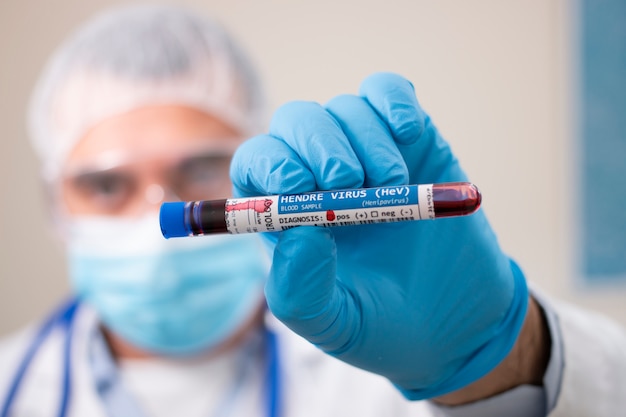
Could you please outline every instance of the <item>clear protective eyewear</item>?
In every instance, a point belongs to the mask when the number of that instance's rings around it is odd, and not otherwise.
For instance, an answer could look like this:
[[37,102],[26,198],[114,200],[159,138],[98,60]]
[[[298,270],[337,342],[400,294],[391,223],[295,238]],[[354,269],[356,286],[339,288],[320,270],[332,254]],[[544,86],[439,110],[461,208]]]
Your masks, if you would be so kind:
[[66,167],[61,180],[61,197],[69,214],[104,216],[140,216],[165,201],[187,201],[230,197],[232,187],[229,176],[229,167],[234,149],[216,149],[215,146],[204,149],[197,147],[180,151],[158,150],[141,155],[132,154],[122,151],[111,151],[100,154],[96,158]]

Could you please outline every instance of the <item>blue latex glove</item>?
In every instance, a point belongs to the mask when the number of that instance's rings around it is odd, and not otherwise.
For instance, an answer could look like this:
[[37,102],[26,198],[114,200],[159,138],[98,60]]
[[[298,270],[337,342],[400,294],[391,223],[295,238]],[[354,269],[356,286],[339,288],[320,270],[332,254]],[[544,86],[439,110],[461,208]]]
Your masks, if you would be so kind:
[[[274,246],[272,270],[265,290],[269,308],[280,321],[327,353],[355,366],[386,376],[410,399],[424,399],[450,392],[477,380],[496,366],[509,352],[517,338],[526,313],[528,293],[523,274],[502,251],[482,211],[470,216],[437,220],[332,228],[301,227],[267,235]],[[390,185],[461,181],[467,178],[449,147],[417,102],[412,85],[401,76],[383,73],[371,76],[362,83],[359,96],[340,95],[323,107],[311,102],[291,102],[278,109],[272,120],[269,134],[249,139],[236,153],[230,170],[236,195],[249,196]]]

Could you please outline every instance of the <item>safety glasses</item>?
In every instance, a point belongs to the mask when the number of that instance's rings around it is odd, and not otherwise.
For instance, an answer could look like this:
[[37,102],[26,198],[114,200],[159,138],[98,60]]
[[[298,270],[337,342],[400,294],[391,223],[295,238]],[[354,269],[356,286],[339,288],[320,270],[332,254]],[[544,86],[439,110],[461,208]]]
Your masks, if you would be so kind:
[[103,153],[96,158],[67,168],[62,176],[61,187],[61,197],[70,214],[109,216],[138,216],[152,209],[164,201],[183,201],[222,198],[229,196],[231,192],[231,185],[229,177],[229,168],[232,150],[195,148],[190,150],[178,151],[165,150],[152,152],[147,155],[135,155],[116,152]]

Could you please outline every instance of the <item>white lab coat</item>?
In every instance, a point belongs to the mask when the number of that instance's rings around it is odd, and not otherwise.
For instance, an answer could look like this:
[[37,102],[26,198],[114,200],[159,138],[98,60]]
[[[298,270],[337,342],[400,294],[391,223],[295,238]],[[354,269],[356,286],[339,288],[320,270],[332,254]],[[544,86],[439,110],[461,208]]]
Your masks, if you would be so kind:
[[[301,417],[338,416],[397,416],[431,417],[437,414],[426,402],[410,402],[405,400],[386,379],[351,367],[322,353],[299,337],[272,320],[271,325],[278,336],[281,360],[284,409],[284,415]],[[563,338],[565,367],[557,405],[549,417],[607,417],[626,416],[626,334],[623,329],[605,317],[561,303],[552,303],[559,319]],[[61,337],[54,335],[37,356],[22,387],[14,409],[19,411],[15,416],[33,417],[54,415],[58,407],[61,365]],[[94,386],[87,355],[88,334],[98,325],[96,315],[88,309],[82,309],[77,316],[74,341],[73,392],[69,416],[107,417]],[[31,341],[34,329],[27,329],[0,342],[0,392],[3,396],[18,364]],[[263,410],[259,410],[259,416],[263,416]]]

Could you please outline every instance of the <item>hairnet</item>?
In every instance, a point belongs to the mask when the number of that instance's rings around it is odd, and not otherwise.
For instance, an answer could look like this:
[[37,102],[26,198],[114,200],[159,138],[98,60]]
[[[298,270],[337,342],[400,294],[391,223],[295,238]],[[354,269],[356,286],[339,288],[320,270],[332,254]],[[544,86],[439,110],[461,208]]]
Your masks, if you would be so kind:
[[108,117],[150,104],[173,104],[186,105],[206,112],[222,120],[247,135],[254,133],[263,125],[264,100],[255,71],[242,51],[219,25],[188,10],[173,6],[147,6],[143,5],[115,9],[100,15],[85,24],[54,53],[43,72],[31,99],[28,122],[30,137],[41,160],[44,178],[51,181],[58,177],[63,163],[72,149],[89,128]]

